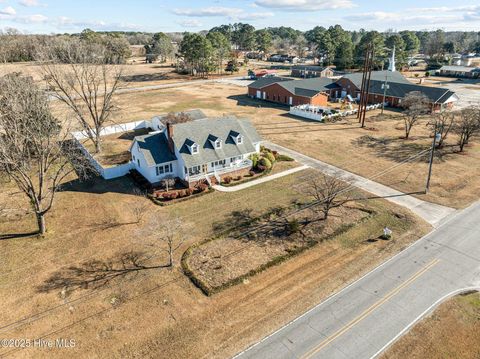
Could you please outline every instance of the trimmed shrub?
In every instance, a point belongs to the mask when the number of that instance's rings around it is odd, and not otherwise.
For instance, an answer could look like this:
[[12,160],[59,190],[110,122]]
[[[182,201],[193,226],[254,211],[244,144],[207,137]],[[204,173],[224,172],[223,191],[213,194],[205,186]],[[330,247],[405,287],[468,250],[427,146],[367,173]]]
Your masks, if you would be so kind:
[[193,189],[189,188],[185,191],[187,196],[191,196],[193,193],[194,192]]
[[257,168],[260,172],[264,172],[267,168],[265,166],[259,165],[258,164]]
[[252,177],[255,175],[255,172],[252,170],[249,171],[249,176]]
[[259,155],[257,154],[253,154],[250,157],[251,162],[252,160],[252,167],[255,168],[258,166],[259,159]]
[[237,181],[241,180],[242,177],[239,175],[235,177],[234,180]]
[[275,161],[275,157],[273,153],[271,152],[266,152],[265,154],[265,158],[269,160],[272,165]]
[[209,185],[208,187],[208,184],[204,183],[200,183],[197,188],[202,192],[208,189]]
[[276,157],[277,161],[286,161],[290,162],[295,160],[294,159],[286,155],[280,154]]
[[272,168],[272,162],[267,158],[265,157],[260,159],[259,164],[257,167],[263,166],[266,170],[268,170]]
[[223,178],[223,182],[226,184],[228,184],[232,182],[233,178],[231,176],[227,176]]

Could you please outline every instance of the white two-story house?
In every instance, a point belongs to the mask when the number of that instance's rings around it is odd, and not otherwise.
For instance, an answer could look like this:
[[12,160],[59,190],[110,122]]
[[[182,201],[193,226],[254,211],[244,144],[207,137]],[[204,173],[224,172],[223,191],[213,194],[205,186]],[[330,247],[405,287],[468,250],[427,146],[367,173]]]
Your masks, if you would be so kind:
[[249,120],[236,118],[232,116],[217,118],[201,118],[182,123],[170,123],[167,119],[158,118],[151,120],[154,131],[146,135],[135,137],[130,150],[134,167],[140,173],[152,184],[159,182],[166,178],[178,178],[189,183],[213,177],[219,180],[220,176],[243,169],[251,168],[252,164],[249,156],[260,151],[261,138]]

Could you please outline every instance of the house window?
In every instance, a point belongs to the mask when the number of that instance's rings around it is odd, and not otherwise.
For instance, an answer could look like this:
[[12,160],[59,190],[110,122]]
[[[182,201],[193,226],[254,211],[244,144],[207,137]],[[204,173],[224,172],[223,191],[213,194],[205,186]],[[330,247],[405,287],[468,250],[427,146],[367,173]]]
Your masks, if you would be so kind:
[[201,167],[199,166],[194,166],[190,168],[189,169],[188,171],[189,175],[195,175],[200,174]]
[[216,140],[215,143],[215,147],[216,149],[220,149],[221,147],[221,140]]
[[138,158],[137,161],[138,167],[142,167],[140,165],[140,161]]
[[193,144],[191,147],[191,150],[192,154],[198,154],[199,150],[199,146],[197,144]]
[[233,163],[237,161],[242,160],[243,157],[241,156],[242,155],[233,157],[230,159],[230,163]]
[[238,136],[237,139],[237,144],[242,144],[243,142],[243,136]]
[[224,166],[226,164],[226,160],[224,158],[223,160],[219,160],[219,161],[212,162],[212,167]]

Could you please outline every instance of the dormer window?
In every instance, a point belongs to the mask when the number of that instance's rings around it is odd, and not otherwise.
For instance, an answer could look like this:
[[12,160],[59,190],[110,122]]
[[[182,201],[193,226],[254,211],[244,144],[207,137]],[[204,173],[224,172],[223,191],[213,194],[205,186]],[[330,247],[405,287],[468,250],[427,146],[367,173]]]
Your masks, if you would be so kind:
[[199,150],[199,148],[198,144],[194,143],[191,147],[191,153],[194,154],[198,154]]
[[199,145],[195,142],[193,140],[187,139],[185,142],[185,144],[192,155],[194,154],[198,154],[199,152]]
[[222,145],[222,140],[218,137],[213,135],[209,135],[208,139],[215,150],[220,149],[221,149]]
[[238,145],[243,143],[243,136],[239,133],[235,131],[231,131],[230,133],[230,137],[232,138],[235,143],[236,144]]

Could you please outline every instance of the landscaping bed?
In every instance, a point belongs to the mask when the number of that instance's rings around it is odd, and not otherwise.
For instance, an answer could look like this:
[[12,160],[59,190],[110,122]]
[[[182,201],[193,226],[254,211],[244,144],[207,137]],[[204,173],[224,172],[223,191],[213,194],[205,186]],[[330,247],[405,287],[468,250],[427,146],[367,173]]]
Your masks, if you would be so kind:
[[252,168],[246,175],[224,176],[222,179],[221,185],[227,187],[233,186],[251,181],[270,174],[282,172],[282,171],[293,168],[298,166],[298,163],[291,158],[263,146],[261,146],[260,154],[255,154],[249,157],[252,161]]
[[[403,226],[405,219],[383,211],[378,212],[371,207],[359,202],[351,202],[348,206],[334,209],[327,220],[316,220],[310,209],[299,210],[295,207],[283,208],[277,208],[268,212],[257,218],[250,218],[246,215],[238,214],[237,223],[239,227],[235,230],[204,242],[190,248],[185,253],[182,260],[182,264],[185,272],[190,278],[205,294],[210,295],[228,287],[242,282],[247,278],[302,252],[318,244],[325,244],[327,252],[332,250],[331,243],[334,247],[356,245],[365,241],[374,242],[379,240],[382,233],[378,223],[387,223],[395,231]],[[359,237],[351,241],[340,238],[357,225],[365,222],[372,232],[366,233],[367,237]]]

